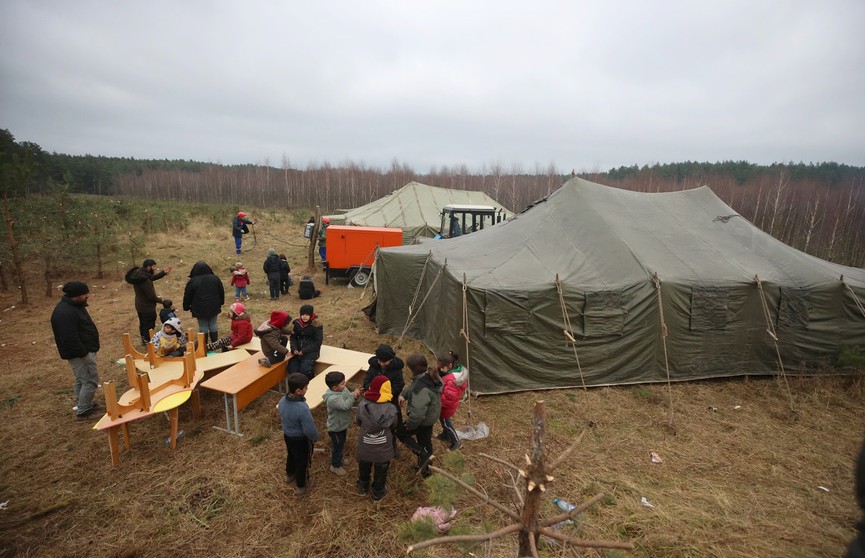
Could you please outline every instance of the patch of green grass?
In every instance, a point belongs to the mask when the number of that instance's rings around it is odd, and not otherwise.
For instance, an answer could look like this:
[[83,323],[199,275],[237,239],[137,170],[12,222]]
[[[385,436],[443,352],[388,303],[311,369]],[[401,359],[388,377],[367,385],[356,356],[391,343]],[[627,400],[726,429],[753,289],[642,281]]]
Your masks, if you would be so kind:
[[848,367],[852,368],[865,369],[865,355],[862,355],[858,347],[852,346],[845,346],[839,355],[838,360],[838,364],[843,367]]
[[264,433],[254,437],[249,440],[249,444],[254,447],[255,447],[271,439],[269,433]]

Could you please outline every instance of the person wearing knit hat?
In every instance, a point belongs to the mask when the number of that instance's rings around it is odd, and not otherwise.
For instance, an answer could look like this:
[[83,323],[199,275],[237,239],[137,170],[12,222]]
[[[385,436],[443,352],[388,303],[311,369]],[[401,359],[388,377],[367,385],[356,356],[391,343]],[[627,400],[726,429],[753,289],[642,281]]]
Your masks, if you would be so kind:
[[94,395],[99,383],[96,355],[100,347],[99,332],[87,310],[89,293],[89,289],[85,283],[77,281],[65,283],[62,289],[64,294],[52,312],[51,325],[56,345],[61,358],[68,361],[74,376],[74,390],[76,418],[86,420],[100,410],[93,401]]
[[142,343],[146,346],[150,339],[150,331],[155,329],[157,315],[156,304],[162,302],[163,298],[156,294],[154,282],[166,276],[172,270],[172,266],[166,266],[161,272],[156,272],[156,260],[147,257],[143,262],[141,267],[130,268],[125,275],[125,281],[133,286],[135,295],[134,300],[135,309],[139,320],[139,333]]
[[247,288],[251,283],[248,273],[242,262],[236,262],[231,271],[233,273],[229,284],[235,287],[235,292],[236,302],[239,302],[243,299],[250,300],[247,290]]
[[395,457],[393,429],[398,425],[398,409],[391,403],[392,393],[391,383],[385,375],[378,375],[370,383],[358,405],[355,422],[359,425],[358,446],[356,453],[359,469],[357,484],[357,493],[366,494],[372,489],[372,500],[379,501],[387,495],[386,483],[390,460]]
[[[390,382],[393,396],[392,403],[396,409],[397,415],[398,425],[402,425],[402,412],[398,403],[398,399],[405,385],[404,374],[404,364],[403,360],[396,356],[395,352],[391,346],[386,344],[381,344],[375,351],[375,355],[368,360],[368,368],[365,374],[362,385],[365,390],[369,388],[374,378],[380,375],[384,375]],[[394,450],[396,455],[399,456],[399,451],[395,444]]]
[[183,331],[180,319],[175,317],[170,319],[165,322],[160,330],[154,334],[152,341],[155,353],[161,357],[177,357],[181,356],[185,353],[188,340],[186,335]]
[[228,316],[231,321],[231,334],[207,345],[207,352],[226,351],[250,342],[253,336],[253,329],[250,316],[246,312],[246,308],[242,303],[236,302],[229,307]]
[[261,366],[270,366],[284,360],[289,353],[288,344],[288,336],[291,332],[291,318],[286,312],[280,311],[273,311],[269,320],[267,320],[254,330],[254,335],[260,338],[262,351],[265,355],[258,360]]
[[277,300],[280,295],[280,287],[282,268],[282,262],[274,248],[269,248],[267,256],[263,264],[263,270],[267,277],[270,294],[270,300]]
[[323,326],[315,313],[313,305],[305,304],[300,307],[300,316],[293,321],[290,339],[290,346],[293,357],[288,363],[287,368],[288,373],[300,372],[312,380],[314,374],[314,365],[320,354],[321,346],[323,342]]
[[255,224],[250,220],[246,219],[246,213],[242,211],[239,211],[232,221],[232,236],[234,237],[236,254],[241,254],[242,240],[243,235],[249,233],[248,225]]

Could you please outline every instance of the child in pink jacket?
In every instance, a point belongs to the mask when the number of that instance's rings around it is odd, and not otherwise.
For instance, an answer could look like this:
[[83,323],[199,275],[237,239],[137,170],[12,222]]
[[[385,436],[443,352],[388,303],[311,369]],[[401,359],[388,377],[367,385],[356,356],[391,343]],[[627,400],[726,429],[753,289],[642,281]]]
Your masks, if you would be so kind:
[[452,352],[448,352],[439,356],[437,360],[437,366],[443,385],[441,400],[441,409],[439,421],[443,429],[438,438],[449,443],[451,452],[461,448],[461,442],[451,420],[457,409],[464,393],[468,386],[469,373],[467,368],[458,363],[458,355]]

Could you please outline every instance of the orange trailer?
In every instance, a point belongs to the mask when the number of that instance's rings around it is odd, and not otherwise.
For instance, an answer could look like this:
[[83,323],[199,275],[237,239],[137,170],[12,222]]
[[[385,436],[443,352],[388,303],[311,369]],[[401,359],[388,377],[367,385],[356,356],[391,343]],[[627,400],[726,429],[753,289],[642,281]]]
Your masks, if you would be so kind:
[[325,270],[327,283],[331,277],[348,277],[351,283],[356,286],[365,286],[369,280],[371,268],[375,258],[376,247],[401,246],[403,241],[402,229],[393,228],[330,225],[326,230],[326,249],[327,265]]

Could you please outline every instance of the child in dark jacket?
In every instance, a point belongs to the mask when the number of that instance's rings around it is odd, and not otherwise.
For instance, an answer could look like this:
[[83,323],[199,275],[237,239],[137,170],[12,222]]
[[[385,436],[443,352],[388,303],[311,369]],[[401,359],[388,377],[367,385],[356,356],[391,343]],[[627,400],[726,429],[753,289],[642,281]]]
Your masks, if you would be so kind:
[[304,397],[307,391],[309,380],[303,374],[289,374],[288,379],[288,392],[279,402],[277,407],[280,417],[287,451],[286,468],[286,483],[296,483],[295,494],[299,497],[306,496],[311,482],[308,477],[309,468],[313,453],[314,443],[320,439],[309,408]]
[[231,335],[227,336],[207,345],[207,351],[229,350],[246,343],[250,342],[253,336],[253,328],[251,324],[251,318],[246,312],[245,306],[241,302],[236,302],[229,307],[228,317],[231,319]]
[[280,293],[283,295],[289,295],[289,288],[293,283],[290,273],[291,269],[285,254],[279,254],[280,264]]
[[417,456],[419,473],[426,477],[431,475],[428,466],[433,456],[432,437],[432,430],[441,413],[441,403],[442,383],[436,368],[429,368],[426,358],[421,353],[412,353],[407,359],[407,365],[413,376],[411,382],[400,396],[401,404],[405,406],[406,418],[403,424],[396,429],[396,437]]
[[[391,401],[395,408],[397,414],[398,428],[402,423],[402,413],[399,404],[399,397],[405,385],[404,374],[404,361],[396,356],[392,347],[386,344],[381,344],[375,351],[375,355],[368,360],[368,366],[362,386],[364,390],[368,389],[375,377],[383,375],[388,379],[391,385],[392,399]],[[394,437],[394,450],[396,457],[400,454]]]
[[326,373],[325,382],[328,388],[322,397],[327,407],[327,418],[326,427],[332,442],[331,464],[330,471],[339,476],[343,476],[347,473],[343,467],[343,453],[346,440],[347,430],[351,422],[352,408],[356,398],[361,394],[361,387],[353,391],[346,390],[346,378],[344,373],[336,371]]
[[270,366],[276,363],[284,361],[289,352],[287,346],[290,329],[287,325],[291,319],[289,315],[285,312],[279,311],[274,311],[271,315],[270,319],[262,323],[259,327],[254,330],[254,334],[261,339],[261,346],[264,356],[258,361],[261,366]]
[[438,438],[449,443],[451,452],[461,448],[461,442],[451,420],[457,409],[464,393],[468,386],[469,373],[467,368],[458,363],[458,355],[452,352],[439,355],[437,365],[438,371],[443,384],[441,400],[441,412],[439,420],[443,430]]
[[293,357],[288,363],[287,370],[289,374],[297,372],[301,373],[312,379],[314,375],[314,364],[319,357],[323,338],[323,326],[315,313],[312,305],[307,304],[300,307],[300,317],[295,319],[292,324],[290,339],[290,346]]
[[358,493],[365,494],[369,492],[372,473],[372,500],[379,501],[387,495],[386,483],[390,460],[394,458],[394,439],[392,431],[397,425],[397,408],[391,404],[391,383],[384,374],[375,377],[358,405],[356,421],[359,426],[358,446],[356,455],[359,467],[357,486]]
[[316,289],[313,281],[310,275],[304,275],[299,283],[298,290],[298,295],[300,299],[307,300],[320,296],[321,291]]
[[163,299],[162,302],[163,307],[160,311],[159,316],[160,322],[164,324],[166,322],[170,319],[177,317],[173,304],[172,300],[168,299]]

